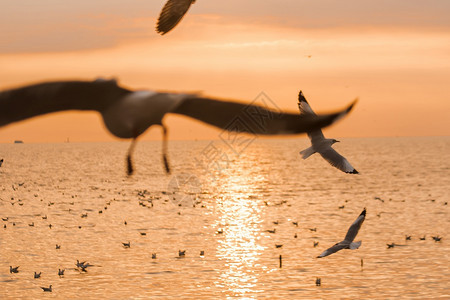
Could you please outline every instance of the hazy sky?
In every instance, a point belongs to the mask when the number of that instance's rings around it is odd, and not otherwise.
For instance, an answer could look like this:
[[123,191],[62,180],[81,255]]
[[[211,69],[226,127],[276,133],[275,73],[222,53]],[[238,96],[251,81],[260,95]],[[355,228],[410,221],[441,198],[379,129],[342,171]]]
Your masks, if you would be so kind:
[[[342,107],[358,96],[360,101],[350,116],[325,132],[336,137],[378,136],[450,135],[450,1],[389,0],[375,1],[331,1],[273,0],[269,1],[197,0],[182,22],[170,33],[162,37],[154,31],[156,20],[165,1],[135,0],[122,1],[22,0],[10,1],[0,0],[0,90],[45,80],[80,79],[89,80],[99,77],[115,77],[126,87],[178,91],[199,91],[208,95],[251,102],[262,90],[281,108],[295,111],[298,89],[302,90],[315,111],[327,111]],[[36,118],[0,129],[0,143],[21,139],[28,142],[62,142],[68,137],[73,141],[102,141],[115,140],[105,129],[98,114],[91,112],[66,112]],[[170,128],[170,139],[215,139],[219,131],[183,117],[170,116],[166,121]],[[160,139],[160,130],[152,128],[143,139]]]

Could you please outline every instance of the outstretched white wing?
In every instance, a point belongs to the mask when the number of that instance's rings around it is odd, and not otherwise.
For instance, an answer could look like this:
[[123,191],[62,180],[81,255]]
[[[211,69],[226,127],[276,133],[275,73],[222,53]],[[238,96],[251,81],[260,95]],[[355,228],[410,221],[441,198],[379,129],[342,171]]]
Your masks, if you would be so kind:
[[349,244],[344,244],[341,242],[339,243],[338,243],[324,251],[323,253],[318,256],[318,258],[321,258],[332,254],[349,246],[347,245]]
[[346,158],[341,155],[335,150],[331,147],[329,147],[324,151],[318,151],[319,154],[327,161],[333,166],[346,173],[356,174],[360,173],[354,168],[353,168]]
[[364,207],[364,209],[358,217],[352,224],[349,228],[347,233],[343,241],[352,242],[358,233],[360,228],[363,223],[365,219],[366,214],[366,210]]

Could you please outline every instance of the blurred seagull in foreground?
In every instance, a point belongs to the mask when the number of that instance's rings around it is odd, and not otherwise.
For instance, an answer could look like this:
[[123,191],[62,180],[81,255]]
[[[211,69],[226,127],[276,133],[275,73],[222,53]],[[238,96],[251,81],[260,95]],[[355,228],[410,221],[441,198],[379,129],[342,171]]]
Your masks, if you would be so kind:
[[245,104],[208,97],[202,97],[196,94],[168,93],[149,91],[133,91],[119,86],[115,80],[98,79],[94,81],[61,81],[47,82],[25,86],[0,92],[0,127],[36,116],[54,112],[69,110],[94,110],[100,112],[107,128],[115,137],[133,139],[129,149],[127,157],[128,174],[132,175],[133,171],[131,156],[137,138],[153,125],[161,125],[163,130],[163,160],[167,173],[170,173],[167,155],[167,129],[163,122],[164,115],[171,113],[184,115],[225,130],[236,132],[246,132],[256,135],[283,135],[310,132],[329,125],[346,115],[352,108],[356,101],[344,109],[334,113],[321,115],[309,114],[301,115],[276,111],[252,104]]
[[187,12],[192,4],[195,3],[195,0],[168,0],[164,6],[160,14],[157,24],[156,31],[162,35],[166,34],[168,32],[174,28],[181,20]]
[[[304,160],[313,154],[317,152],[327,161],[333,166],[346,173],[357,174],[360,172],[353,168],[346,158],[341,155],[335,150],[332,147],[333,144],[340,141],[333,139],[328,139],[324,137],[322,130],[316,129],[307,133],[312,145],[308,148],[301,151],[300,154]],[[300,91],[298,97],[298,105],[300,112],[300,116],[312,115],[316,115],[303,95],[302,91]]]
[[343,249],[349,249],[353,250],[359,248],[361,244],[361,241],[355,242],[353,242],[361,226],[365,219],[366,214],[366,210],[364,207],[364,209],[358,217],[352,224],[348,230],[348,231],[343,241],[337,243],[333,246],[326,250],[321,254],[317,257],[319,258],[327,256],[336,252]]

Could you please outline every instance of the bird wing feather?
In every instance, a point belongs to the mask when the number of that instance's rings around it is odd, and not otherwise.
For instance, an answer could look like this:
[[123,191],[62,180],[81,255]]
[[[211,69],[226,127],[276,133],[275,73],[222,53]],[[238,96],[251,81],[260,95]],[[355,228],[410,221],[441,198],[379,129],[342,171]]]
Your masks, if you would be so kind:
[[347,247],[349,245],[342,242],[341,242],[334,245],[326,250],[321,254],[317,257],[320,258],[330,255]]
[[354,222],[352,224],[349,228],[347,233],[344,239],[345,242],[351,243],[355,238],[359,231],[359,230],[365,219],[366,213],[366,209],[364,209]]
[[164,6],[160,14],[156,28],[157,32],[163,35],[173,29],[181,20],[195,1],[189,0],[168,0]]
[[358,174],[357,170],[353,168],[346,158],[341,155],[335,150],[330,146],[325,150],[320,151],[322,150],[317,151],[321,156],[333,166],[346,173]]
[[[298,105],[300,113],[300,115],[316,115],[316,114],[312,109],[303,94],[300,90],[298,97]],[[323,132],[320,129],[308,132],[308,136],[311,140],[311,144],[317,143],[323,140],[324,138]]]
[[350,111],[354,103],[343,110],[332,114],[316,115],[304,115],[300,116],[297,114],[279,112],[256,105],[239,103],[232,101],[228,101],[192,96],[194,97],[188,97],[170,112],[188,116],[209,124],[229,131],[240,132],[245,132],[258,135],[296,134],[306,132],[330,125],[335,121]]
[[97,80],[95,81],[63,81],[47,82],[30,85],[0,92],[0,127],[19,121],[36,116],[53,112],[68,110],[91,110],[102,111],[116,101],[120,99],[131,91],[118,86],[116,80]]

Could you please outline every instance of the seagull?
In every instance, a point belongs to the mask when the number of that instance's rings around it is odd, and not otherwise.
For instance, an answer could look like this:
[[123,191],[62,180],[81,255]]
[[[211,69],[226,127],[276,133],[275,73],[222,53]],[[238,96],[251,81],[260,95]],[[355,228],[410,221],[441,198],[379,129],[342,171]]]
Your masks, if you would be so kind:
[[54,112],[69,110],[92,110],[100,112],[107,129],[118,138],[132,139],[126,159],[129,176],[134,172],[131,156],[137,138],[153,125],[160,125],[163,130],[163,160],[166,172],[170,173],[167,155],[167,128],[163,123],[163,119],[166,114],[171,113],[184,115],[225,130],[235,132],[247,132],[254,135],[277,135],[298,134],[312,131],[331,124],[346,115],[352,108],[356,100],[344,109],[335,113],[322,115],[309,114],[301,115],[270,110],[256,105],[220,100],[210,97],[202,97],[196,94],[169,93],[144,90],[134,91],[119,86],[116,80],[97,79],[93,81],[52,81],[29,85],[3,91],[0,91],[0,127],[36,116]]
[[187,12],[192,4],[195,3],[195,0],[168,0],[164,6],[160,14],[157,24],[156,31],[162,35],[166,34],[168,32],[174,28],[181,20]]
[[327,256],[336,252],[343,249],[349,249],[353,250],[359,248],[361,244],[361,241],[355,242],[353,242],[361,226],[365,219],[366,214],[366,210],[364,207],[364,209],[358,217],[352,224],[348,230],[348,231],[343,241],[337,243],[333,246],[326,250],[321,254],[317,257],[319,258]]
[[[335,150],[332,147],[333,144],[340,141],[333,139],[329,139],[325,138],[321,129],[316,129],[307,133],[312,145],[308,148],[301,151],[300,150],[300,154],[304,160],[313,154],[317,152],[329,163],[333,166],[346,173],[355,174],[360,173],[355,169],[352,166],[347,160],[346,158],[341,155]],[[300,116],[316,115],[312,109],[301,91],[300,90],[298,97],[298,105],[300,112]]]
[[81,269],[81,271],[86,272],[87,272],[86,268],[90,267],[95,266],[88,263],[85,262],[87,261],[81,262],[80,263],[78,259],[77,258],[77,262],[76,264],[77,268]]
[[10,266],[10,273],[18,273],[19,272],[18,267],[19,269],[19,266],[12,268],[14,267]]
[[48,289],[47,287],[41,287],[41,290],[42,288],[44,292],[52,292],[52,285],[49,285]]
[[433,240],[436,242],[440,242],[442,238],[443,237],[436,236],[432,236]]

